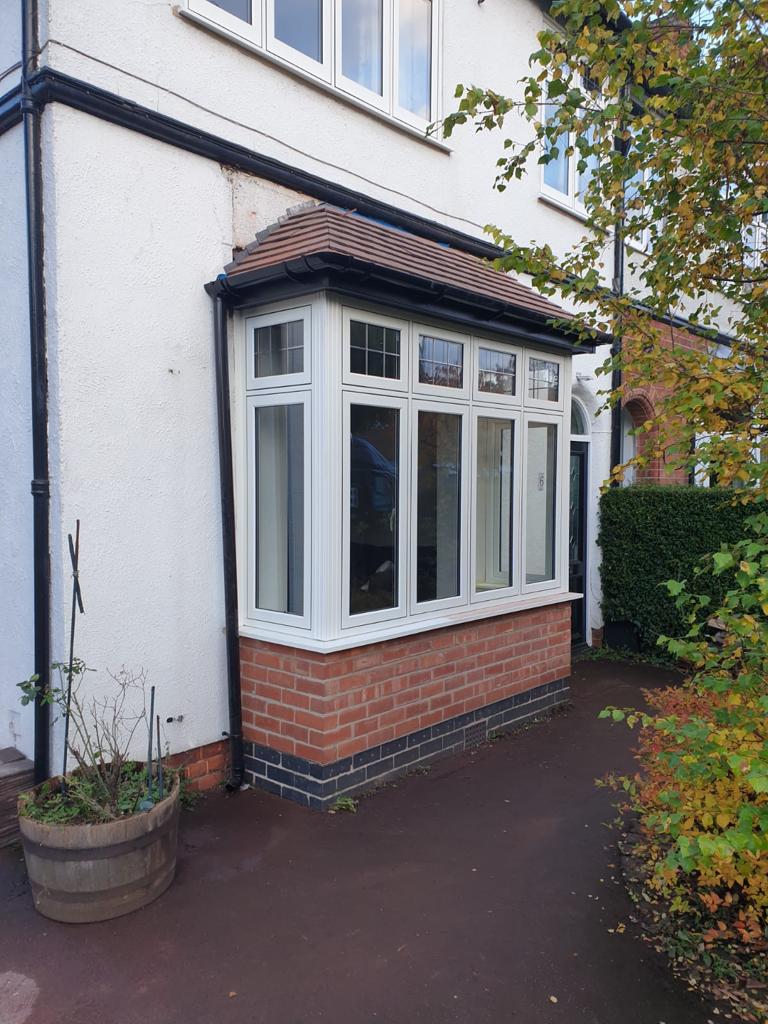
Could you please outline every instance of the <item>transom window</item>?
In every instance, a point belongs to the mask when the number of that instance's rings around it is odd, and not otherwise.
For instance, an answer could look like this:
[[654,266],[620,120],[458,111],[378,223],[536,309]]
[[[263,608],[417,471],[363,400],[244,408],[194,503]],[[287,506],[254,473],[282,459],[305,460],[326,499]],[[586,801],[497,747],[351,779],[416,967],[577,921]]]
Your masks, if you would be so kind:
[[437,0],[186,0],[188,12],[227,33],[240,37],[261,52],[394,117],[421,129],[436,118],[436,80]]
[[413,628],[440,615],[482,610],[544,592],[561,593],[566,583],[561,524],[564,448],[569,438],[565,399],[569,378],[564,357],[485,338],[476,338],[377,312],[347,308],[322,295],[307,307],[283,308],[244,318],[246,371],[245,456],[247,483],[242,520],[247,534],[248,622],[276,628],[275,636],[288,636],[293,628],[328,642]]

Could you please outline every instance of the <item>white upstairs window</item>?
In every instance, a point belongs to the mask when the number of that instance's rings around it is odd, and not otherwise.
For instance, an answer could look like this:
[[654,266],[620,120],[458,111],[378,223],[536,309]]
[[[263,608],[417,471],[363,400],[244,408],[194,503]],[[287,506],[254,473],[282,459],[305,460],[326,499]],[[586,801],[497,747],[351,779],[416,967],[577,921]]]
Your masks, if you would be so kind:
[[232,37],[236,37],[264,55],[380,111],[421,130],[437,118],[436,39],[439,0],[186,0],[186,11],[194,18]]

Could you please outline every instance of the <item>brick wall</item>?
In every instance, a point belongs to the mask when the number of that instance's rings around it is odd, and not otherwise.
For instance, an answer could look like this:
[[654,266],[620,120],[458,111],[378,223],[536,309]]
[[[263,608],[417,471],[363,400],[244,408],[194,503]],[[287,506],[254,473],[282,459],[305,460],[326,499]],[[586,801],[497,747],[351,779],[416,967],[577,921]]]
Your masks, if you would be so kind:
[[449,627],[340,652],[320,654],[246,638],[240,640],[244,740],[317,764],[326,765],[570,675],[570,604],[564,603]]
[[208,791],[222,785],[226,778],[229,760],[229,744],[225,738],[172,756],[168,762],[175,767],[182,767],[190,790],[198,792]]

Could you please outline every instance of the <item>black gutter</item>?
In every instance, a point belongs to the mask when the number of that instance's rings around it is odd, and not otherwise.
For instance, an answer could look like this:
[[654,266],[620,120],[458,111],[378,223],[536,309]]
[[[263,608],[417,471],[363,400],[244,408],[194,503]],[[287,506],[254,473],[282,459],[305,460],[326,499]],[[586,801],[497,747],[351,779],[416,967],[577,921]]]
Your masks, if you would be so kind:
[[253,304],[256,298],[262,303],[313,291],[328,291],[359,300],[397,306],[402,311],[442,319],[469,329],[485,331],[522,341],[575,354],[594,350],[595,345],[610,342],[609,336],[597,335],[594,340],[577,341],[567,327],[554,325],[552,316],[494,298],[341,254],[329,252],[313,254],[228,277],[224,275],[205,286],[210,295],[225,294],[230,308],[243,308]]
[[229,731],[224,734],[230,741],[230,764],[227,790],[238,790],[242,784],[244,771],[237,583],[234,487],[231,426],[227,317],[228,313],[222,296],[218,295],[213,300],[214,322],[214,344],[221,507],[228,693]]
[[[38,53],[38,0],[22,0],[22,78],[20,90],[20,110],[23,122],[26,194],[27,248],[30,348],[33,475],[31,486],[33,509],[34,669],[40,688],[47,690],[50,684],[51,645],[51,568],[49,543],[50,523],[50,499],[48,433],[48,396],[42,180],[41,111],[30,84]],[[50,776],[50,706],[38,700],[34,703],[34,776],[37,784]]]

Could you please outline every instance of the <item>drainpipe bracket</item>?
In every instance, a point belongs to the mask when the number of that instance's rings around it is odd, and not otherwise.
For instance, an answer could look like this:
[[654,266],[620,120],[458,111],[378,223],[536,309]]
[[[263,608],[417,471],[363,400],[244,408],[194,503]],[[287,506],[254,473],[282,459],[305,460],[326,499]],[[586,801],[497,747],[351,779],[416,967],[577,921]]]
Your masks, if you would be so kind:
[[50,490],[49,479],[45,478],[41,479],[32,479],[30,487],[32,495],[36,496],[40,495],[46,497],[50,495]]

